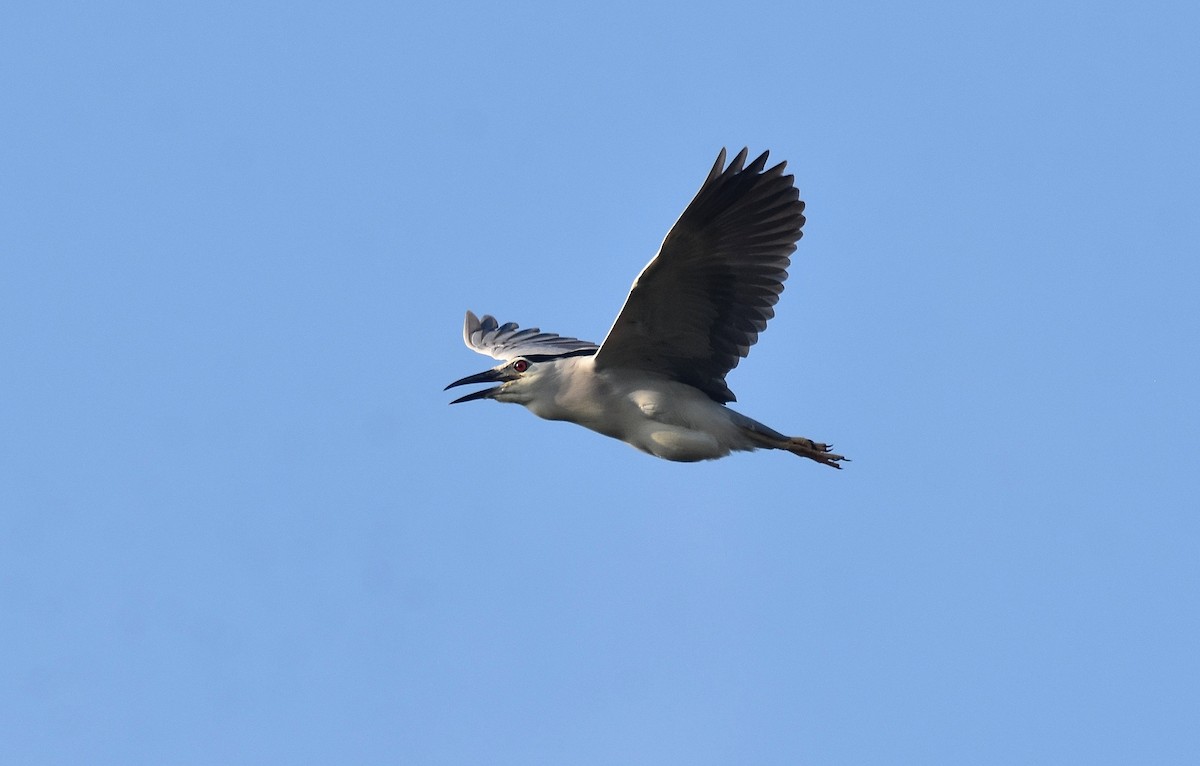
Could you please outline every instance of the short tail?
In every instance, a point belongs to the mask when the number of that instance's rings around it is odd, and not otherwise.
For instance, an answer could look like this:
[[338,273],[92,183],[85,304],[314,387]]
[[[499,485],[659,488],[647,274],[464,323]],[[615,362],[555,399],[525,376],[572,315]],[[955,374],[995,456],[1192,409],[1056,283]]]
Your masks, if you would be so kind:
[[841,461],[851,462],[842,455],[832,452],[832,445],[818,442],[802,437],[787,437],[739,413],[734,413],[738,415],[736,421],[742,431],[757,447],[764,448],[785,450],[795,455],[808,458],[822,464],[838,469],[842,468]]

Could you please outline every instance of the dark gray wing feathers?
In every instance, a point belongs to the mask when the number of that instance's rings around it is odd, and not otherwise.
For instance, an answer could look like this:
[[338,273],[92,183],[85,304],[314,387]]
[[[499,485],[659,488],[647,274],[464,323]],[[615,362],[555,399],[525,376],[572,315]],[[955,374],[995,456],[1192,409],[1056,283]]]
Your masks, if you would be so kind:
[[656,257],[639,275],[614,325],[596,355],[596,368],[628,367],[656,372],[697,387],[719,403],[735,399],[723,378],[745,356],[773,316],[805,219],[793,175],[784,175],[785,162],[765,170],[768,154],[764,152],[746,167],[747,149],[743,149],[726,168],[723,149],[701,188],[666,237]]

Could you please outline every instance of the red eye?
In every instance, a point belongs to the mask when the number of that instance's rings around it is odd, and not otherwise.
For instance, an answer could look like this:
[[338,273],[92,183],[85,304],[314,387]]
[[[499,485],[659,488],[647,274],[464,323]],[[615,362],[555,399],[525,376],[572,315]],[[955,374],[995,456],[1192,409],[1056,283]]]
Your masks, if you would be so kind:
[[519,373],[524,373],[530,366],[529,362],[523,359],[519,359],[514,362],[512,366],[515,371]]

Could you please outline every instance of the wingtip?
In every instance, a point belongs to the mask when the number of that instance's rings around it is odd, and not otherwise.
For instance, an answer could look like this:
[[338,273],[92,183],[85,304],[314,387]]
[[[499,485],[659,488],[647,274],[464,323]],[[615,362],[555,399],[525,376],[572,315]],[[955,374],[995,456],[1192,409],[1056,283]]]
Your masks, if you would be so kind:
[[758,174],[762,173],[766,165],[769,155],[769,150],[763,152],[754,160],[753,160],[747,168],[747,171],[753,173]]
[[722,147],[719,152],[715,162],[705,182],[705,184],[717,177],[724,171],[726,156],[726,148]]
[[[708,180],[710,181],[724,174],[735,174],[743,171],[748,154],[748,147],[743,147],[726,166],[727,151],[724,146],[720,150],[713,168],[710,172]],[[751,167],[759,166],[755,172],[761,172],[761,163],[765,163],[768,152],[764,152],[760,157],[755,160]]]
[[475,348],[471,341],[472,335],[481,328],[481,324],[480,320],[474,312],[467,310],[465,316],[463,331],[463,339],[468,348]]
[[728,170],[735,172],[739,172],[743,169],[745,161],[748,155],[748,147],[743,147],[730,164]]

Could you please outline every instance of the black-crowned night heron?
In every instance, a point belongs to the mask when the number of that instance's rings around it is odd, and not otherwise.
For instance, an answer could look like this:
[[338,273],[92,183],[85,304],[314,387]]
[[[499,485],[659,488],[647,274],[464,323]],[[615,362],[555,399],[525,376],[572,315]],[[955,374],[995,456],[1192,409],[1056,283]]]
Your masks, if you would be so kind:
[[839,469],[844,456],[832,453],[829,445],[782,434],[725,406],[736,399],[725,383],[725,376],[746,355],[771,318],[804,224],[804,207],[791,175],[784,175],[785,162],[765,170],[767,151],[746,167],[747,149],[743,149],[726,168],[724,148],[699,191],[667,235],[656,257],[640,272],[618,316],[602,345],[498,322],[492,317],[466,313],[464,339],[469,348],[504,362],[490,370],[455,381],[447,387],[492,382],[501,384],[457,398],[452,404],[480,399],[519,403],[544,419],[569,421],[627,443],[647,453],[675,462],[721,458],[736,450],[781,449]]

